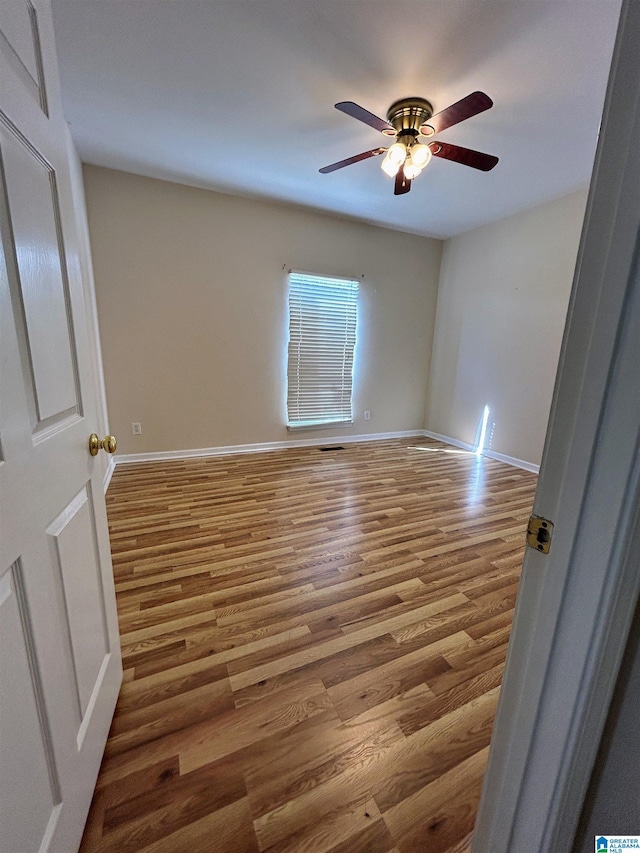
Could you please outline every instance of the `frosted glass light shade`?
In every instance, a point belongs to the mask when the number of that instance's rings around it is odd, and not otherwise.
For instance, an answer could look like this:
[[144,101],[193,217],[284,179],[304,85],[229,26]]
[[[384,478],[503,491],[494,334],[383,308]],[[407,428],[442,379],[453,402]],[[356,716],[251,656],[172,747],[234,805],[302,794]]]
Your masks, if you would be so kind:
[[390,159],[388,153],[382,162],[381,167],[384,172],[391,177],[395,177],[395,176],[399,170],[401,163],[394,162]]
[[413,161],[408,159],[404,166],[404,173],[407,179],[411,180],[415,178],[420,174],[422,170],[420,166],[416,165]]
[[404,144],[396,141],[388,150],[387,156],[391,162],[396,163],[399,167],[404,162],[407,154],[407,150]]
[[433,154],[428,146],[418,143],[417,143],[412,146],[410,153],[412,163],[422,169],[430,160]]

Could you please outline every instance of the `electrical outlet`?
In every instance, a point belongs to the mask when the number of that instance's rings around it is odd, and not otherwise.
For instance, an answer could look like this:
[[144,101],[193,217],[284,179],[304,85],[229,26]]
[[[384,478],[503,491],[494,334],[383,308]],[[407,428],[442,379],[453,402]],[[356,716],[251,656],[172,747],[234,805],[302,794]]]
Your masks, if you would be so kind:
[[142,434],[142,430],[141,423],[137,422],[132,422],[131,425],[131,430],[133,435],[140,435]]
[[371,416],[371,414],[370,410],[365,410],[364,413],[364,419],[365,421],[369,421]]

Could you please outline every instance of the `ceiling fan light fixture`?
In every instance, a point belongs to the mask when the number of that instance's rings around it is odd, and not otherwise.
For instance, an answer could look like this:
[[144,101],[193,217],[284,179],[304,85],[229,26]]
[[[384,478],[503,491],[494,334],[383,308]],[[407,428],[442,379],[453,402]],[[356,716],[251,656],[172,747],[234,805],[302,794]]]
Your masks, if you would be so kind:
[[498,157],[452,144],[430,141],[431,137],[492,107],[494,102],[483,92],[475,91],[434,115],[432,104],[423,98],[417,97],[403,98],[395,102],[389,107],[385,120],[351,101],[343,101],[335,104],[336,109],[389,137],[396,136],[389,148],[377,147],[321,168],[319,173],[326,174],[387,152],[382,163],[382,170],[388,175],[395,178],[394,195],[401,195],[410,192],[412,182],[430,161],[432,156],[456,162],[484,172],[492,170],[498,164]]
[[391,177],[395,177],[400,169],[401,163],[392,161],[390,158],[388,153],[382,162],[381,167],[384,172]]

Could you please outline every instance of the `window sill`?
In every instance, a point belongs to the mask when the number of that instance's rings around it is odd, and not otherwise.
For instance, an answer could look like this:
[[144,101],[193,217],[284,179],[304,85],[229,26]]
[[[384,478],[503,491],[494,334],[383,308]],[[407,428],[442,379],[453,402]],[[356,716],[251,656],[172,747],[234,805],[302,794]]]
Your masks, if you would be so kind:
[[355,422],[352,420],[346,420],[344,421],[312,424],[290,425],[286,425],[287,430],[293,432],[326,429],[333,429],[351,425]]

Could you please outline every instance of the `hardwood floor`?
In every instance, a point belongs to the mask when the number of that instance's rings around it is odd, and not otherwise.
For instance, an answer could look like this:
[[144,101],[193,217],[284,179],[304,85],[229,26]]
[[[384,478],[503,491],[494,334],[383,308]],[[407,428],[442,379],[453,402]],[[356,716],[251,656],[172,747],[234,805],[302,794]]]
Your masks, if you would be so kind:
[[107,495],[125,672],[125,677],[83,841],[82,852],[210,853],[409,853],[464,853],[473,828],[500,686],[536,475],[424,439],[346,445],[342,450],[305,449],[118,467]]

